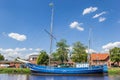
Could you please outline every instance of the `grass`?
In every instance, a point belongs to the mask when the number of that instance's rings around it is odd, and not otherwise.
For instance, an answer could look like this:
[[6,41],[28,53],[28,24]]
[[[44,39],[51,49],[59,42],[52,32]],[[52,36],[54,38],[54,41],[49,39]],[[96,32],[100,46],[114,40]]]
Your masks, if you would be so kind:
[[0,73],[1,73],[4,74],[2,73],[15,74],[30,74],[30,69],[26,68],[0,68]]
[[108,73],[110,75],[120,75],[120,68],[109,68]]

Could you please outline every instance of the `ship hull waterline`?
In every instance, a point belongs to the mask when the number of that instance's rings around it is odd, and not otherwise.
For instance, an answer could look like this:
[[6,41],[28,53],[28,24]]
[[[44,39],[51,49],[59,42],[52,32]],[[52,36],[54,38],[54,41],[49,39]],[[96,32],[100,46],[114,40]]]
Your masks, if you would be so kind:
[[105,75],[108,71],[107,66],[106,65],[100,66],[91,67],[79,68],[60,68],[56,67],[42,66],[31,64],[28,65],[28,66],[30,69],[32,74],[43,75],[83,75],[90,74],[88,75],[93,74],[104,74],[105,72]]

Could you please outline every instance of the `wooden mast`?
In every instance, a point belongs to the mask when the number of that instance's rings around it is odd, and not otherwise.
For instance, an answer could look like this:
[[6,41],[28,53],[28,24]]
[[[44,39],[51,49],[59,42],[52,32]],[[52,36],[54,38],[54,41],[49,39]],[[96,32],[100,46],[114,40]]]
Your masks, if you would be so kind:
[[90,54],[91,42],[91,33],[92,29],[90,27],[89,31],[89,35],[88,46],[88,59],[87,60],[90,65]]
[[55,4],[51,3],[49,5],[51,8],[51,18],[50,31],[50,35],[51,33],[50,38],[50,46],[49,59],[49,67],[50,65],[50,56],[52,52],[52,47],[53,39],[52,35],[53,27],[53,23],[54,17],[53,19],[54,15],[54,7],[53,9],[54,5]]

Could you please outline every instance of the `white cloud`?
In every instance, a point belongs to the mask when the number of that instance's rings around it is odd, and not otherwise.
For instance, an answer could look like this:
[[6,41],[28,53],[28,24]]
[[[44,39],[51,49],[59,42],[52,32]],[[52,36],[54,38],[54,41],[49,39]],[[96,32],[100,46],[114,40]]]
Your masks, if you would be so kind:
[[[24,55],[23,57],[24,53],[23,55],[22,53],[17,51],[14,49],[8,48],[10,49],[3,49],[1,48],[0,50],[1,54],[6,58],[4,59],[13,60],[17,57],[21,57],[24,58]],[[10,58],[13,57],[15,58]]]
[[84,10],[82,14],[84,15],[87,14],[94,12],[99,8],[95,7],[90,7],[85,9]]
[[70,46],[69,49],[71,52],[73,48],[73,46]]
[[70,24],[70,28],[75,28],[79,30],[80,31],[84,31],[84,27],[83,29],[80,25],[83,23],[77,23],[79,22],[75,21]]
[[17,48],[13,49],[11,48],[6,49],[0,48],[0,51],[3,52],[10,52],[19,51],[17,52],[22,51],[26,51],[28,49],[24,48]]
[[35,51],[41,51],[43,49],[37,48],[36,47]]
[[15,39],[19,41],[23,41],[27,39],[28,38],[24,35],[23,35],[16,33],[10,33],[7,35],[11,38]]
[[26,51],[26,48],[15,48],[15,51]]
[[4,50],[2,49],[4,48],[0,48],[0,51]]
[[2,50],[5,52],[13,52],[14,50],[10,48],[8,49]]
[[106,18],[104,17],[100,17],[99,20],[99,22],[102,22],[106,20]]
[[67,47],[68,50],[72,51],[73,50],[73,46],[71,46]]
[[95,53],[98,52],[92,49],[86,49],[86,53],[89,53],[87,52],[91,53]]
[[32,51],[34,49],[30,48],[28,49]]
[[102,15],[107,13],[104,11],[100,13],[95,15],[94,17],[93,15],[93,18],[97,18]]
[[[39,51],[38,50],[41,50],[40,48],[34,49],[33,48],[28,48],[28,49],[27,48],[15,48],[16,49],[8,48],[8,49],[3,49],[3,48],[0,48],[0,53],[5,56],[4,57],[9,60],[14,60],[14,58],[19,57],[23,59],[28,59],[29,55],[31,55],[31,54],[39,54]],[[11,57],[15,57],[11,59]],[[10,57],[10,56],[12,56]]]
[[116,47],[120,47],[120,42],[112,42],[114,43],[109,43],[105,45],[104,45],[101,47],[105,50],[103,51],[108,51],[113,48]]

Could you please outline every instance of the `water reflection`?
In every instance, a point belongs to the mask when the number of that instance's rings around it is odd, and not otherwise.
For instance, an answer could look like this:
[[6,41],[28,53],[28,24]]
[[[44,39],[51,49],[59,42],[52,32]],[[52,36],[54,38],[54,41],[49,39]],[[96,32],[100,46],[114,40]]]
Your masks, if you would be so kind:
[[30,80],[97,80],[95,79],[100,80],[109,80],[109,77],[107,76],[30,76]]
[[0,80],[29,80],[29,76],[27,75],[22,75],[18,74],[20,75],[16,74],[0,74]]
[[99,75],[85,76],[44,76],[30,75],[25,75],[11,74],[0,74],[0,80],[120,80],[120,76],[113,76],[103,75]]

